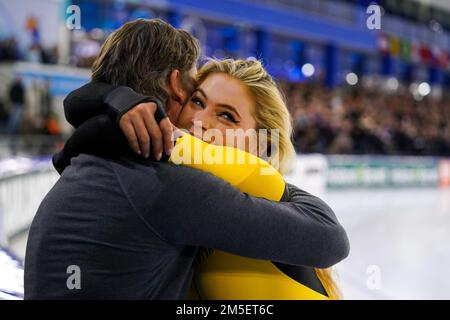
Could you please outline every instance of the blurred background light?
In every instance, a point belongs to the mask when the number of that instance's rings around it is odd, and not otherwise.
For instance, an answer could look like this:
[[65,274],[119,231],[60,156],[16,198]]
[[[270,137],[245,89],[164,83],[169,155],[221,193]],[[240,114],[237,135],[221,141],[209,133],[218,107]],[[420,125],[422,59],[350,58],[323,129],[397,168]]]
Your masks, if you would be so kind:
[[347,74],[345,78],[347,83],[352,86],[357,84],[358,82],[358,77],[355,73],[351,72]]
[[302,69],[302,73],[307,77],[311,77],[314,74],[315,70],[314,66],[312,64],[308,63],[307,63],[303,65],[301,71]]

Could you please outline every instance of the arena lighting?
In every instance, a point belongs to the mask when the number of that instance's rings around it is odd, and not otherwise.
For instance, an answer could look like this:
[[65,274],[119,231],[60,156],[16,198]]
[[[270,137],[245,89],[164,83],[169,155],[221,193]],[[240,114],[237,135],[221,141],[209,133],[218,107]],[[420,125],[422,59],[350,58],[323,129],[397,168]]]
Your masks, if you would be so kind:
[[94,28],[90,33],[91,37],[95,40],[100,40],[104,38],[105,36],[105,34],[103,30],[99,28]]
[[431,88],[429,84],[427,82],[424,82],[420,83],[417,89],[418,94],[422,96],[426,96],[431,93]]
[[315,70],[314,66],[312,64],[308,63],[307,63],[302,66],[301,70],[304,76],[309,77],[310,77],[314,74]]
[[357,84],[358,82],[358,77],[355,73],[351,72],[347,74],[345,79],[348,84],[352,86]]
[[398,81],[395,77],[389,77],[386,83],[386,85],[388,89],[393,91],[397,90],[399,86],[399,82]]

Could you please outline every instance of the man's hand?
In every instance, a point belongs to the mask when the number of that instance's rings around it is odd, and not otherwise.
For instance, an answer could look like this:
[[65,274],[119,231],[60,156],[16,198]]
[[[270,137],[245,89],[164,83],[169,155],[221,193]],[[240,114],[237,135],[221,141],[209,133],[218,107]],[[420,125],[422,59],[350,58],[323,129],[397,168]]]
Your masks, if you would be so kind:
[[148,159],[151,150],[154,157],[158,160],[160,160],[164,151],[167,155],[171,154],[173,147],[172,135],[173,133],[172,125],[170,121],[167,117],[161,120],[159,124],[155,121],[155,113],[157,109],[157,105],[152,102],[145,102],[137,105],[124,114],[120,119],[119,126],[125,135],[132,150]]

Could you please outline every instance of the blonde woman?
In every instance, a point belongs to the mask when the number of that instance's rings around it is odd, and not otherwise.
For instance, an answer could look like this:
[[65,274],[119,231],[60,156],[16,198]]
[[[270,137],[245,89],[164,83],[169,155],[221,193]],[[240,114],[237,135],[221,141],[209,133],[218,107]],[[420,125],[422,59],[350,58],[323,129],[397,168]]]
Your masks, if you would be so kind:
[[[252,60],[217,60],[211,59],[199,70],[197,78],[198,84],[187,104],[183,109],[178,120],[178,127],[188,129],[190,133],[204,139],[204,132],[211,129],[219,130],[224,137],[223,142],[227,146],[239,147],[235,140],[227,141],[226,136],[226,130],[255,130],[266,129],[268,133],[275,129],[278,133],[278,139],[275,146],[271,141],[270,134],[267,140],[268,161],[283,174],[288,170],[290,161],[295,153],[291,140],[292,129],[290,116],[281,93],[273,79],[262,66],[260,61]],[[340,299],[339,289],[333,279],[331,269],[315,269],[307,267],[288,266],[275,263],[276,268],[285,276],[304,284],[332,299]],[[248,294],[231,295],[234,298],[252,299],[250,288]],[[308,297],[301,288],[295,298],[301,299]],[[258,151],[247,143],[242,148],[249,152]],[[266,297],[273,299],[277,298],[277,292],[267,292]],[[273,287],[270,283],[258,283],[259,288],[268,288]],[[264,297],[264,293],[258,293],[258,298]],[[195,128],[195,124],[201,124],[201,128]],[[217,298],[223,298],[230,295],[222,295]],[[213,281],[206,285],[214,285]],[[238,262],[245,263],[245,259]],[[201,298],[206,298],[200,293]]]

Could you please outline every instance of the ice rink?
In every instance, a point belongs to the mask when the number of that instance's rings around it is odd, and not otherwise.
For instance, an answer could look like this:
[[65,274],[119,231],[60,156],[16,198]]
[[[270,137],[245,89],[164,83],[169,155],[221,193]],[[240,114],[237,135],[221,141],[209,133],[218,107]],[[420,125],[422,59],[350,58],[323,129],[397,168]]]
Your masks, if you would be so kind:
[[448,274],[450,267],[450,189],[400,189],[359,190],[328,191],[323,197],[335,211],[348,233],[351,246],[350,256],[336,267],[345,299],[450,299],[450,278]]

